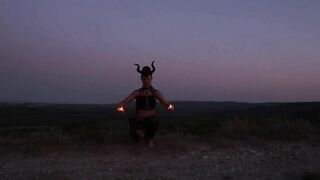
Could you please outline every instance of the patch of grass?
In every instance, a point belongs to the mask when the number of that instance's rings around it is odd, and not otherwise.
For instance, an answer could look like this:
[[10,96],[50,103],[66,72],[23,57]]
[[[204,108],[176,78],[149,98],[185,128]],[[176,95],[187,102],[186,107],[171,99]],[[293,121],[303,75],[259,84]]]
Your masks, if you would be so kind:
[[290,119],[286,117],[280,118],[275,118],[255,119],[244,116],[236,116],[236,114],[233,118],[223,119],[207,119],[191,120],[179,121],[179,124],[171,122],[166,124],[164,128],[168,128],[161,131],[163,135],[170,132],[175,132],[190,136],[194,136],[199,137],[212,141],[218,141],[224,139],[243,140],[247,138],[259,138],[268,140],[293,141],[303,141],[314,140],[315,138],[319,138],[319,133],[320,127],[312,123],[307,120],[301,119]]
[[[197,107],[192,103],[186,104],[182,103],[178,109],[174,112],[169,112],[165,109],[159,109],[159,114],[160,126],[157,136],[164,137],[171,134],[176,134],[193,139],[211,142],[221,142],[231,140],[243,140],[249,138],[257,138],[270,140],[293,141],[312,141],[320,139],[320,127],[319,114],[320,108],[319,104],[271,104],[259,105],[247,104],[239,104],[235,107],[233,103],[227,103],[229,108],[210,106],[209,108],[210,103],[200,103],[201,107]],[[56,145],[80,145],[126,143],[132,142],[128,133],[128,123],[127,118],[133,113],[125,114],[116,114],[112,108],[107,106],[79,105],[80,106],[62,105],[55,106],[33,107],[17,107],[13,106],[0,108],[0,114],[2,117],[0,131],[0,145],[21,145],[31,147],[36,147]]]

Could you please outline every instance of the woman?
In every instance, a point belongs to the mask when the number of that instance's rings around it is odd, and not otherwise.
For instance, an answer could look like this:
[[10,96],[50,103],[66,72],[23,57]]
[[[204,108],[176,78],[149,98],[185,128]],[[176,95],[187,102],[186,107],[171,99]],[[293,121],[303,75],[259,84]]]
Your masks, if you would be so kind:
[[134,136],[140,143],[146,142],[149,147],[153,147],[154,145],[153,140],[152,140],[156,133],[158,128],[159,123],[155,115],[156,113],[156,107],[157,99],[163,104],[168,107],[168,110],[174,111],[174,106],[165,99],[162,95],[159,90],[156,89],[151,85],[152,81],[152,75],[155,70],[154,64],[154,60],[151,65],[152,65],[152,71],[150,67],[144,66],[141,71],[139,64],[134,64],[137,66],[137,70],[141,75],[142,87],[134,91],[127,97],[117,105],[117,110],[120,112],[124,112],[124,106],[131,101],[135,100],[136,106],[136,117],[129,119],[130,130],[130,134]]

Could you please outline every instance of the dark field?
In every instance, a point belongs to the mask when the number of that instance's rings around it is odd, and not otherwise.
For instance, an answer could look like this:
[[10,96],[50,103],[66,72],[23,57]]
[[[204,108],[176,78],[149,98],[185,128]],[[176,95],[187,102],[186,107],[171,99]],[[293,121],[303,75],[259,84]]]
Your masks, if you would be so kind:
[[[319,139],[320,131],[320,103],[267,103],[257,104],[225,102],[176,102],[176,111],[172,112],[167,112],[165,108],[160,105],[158,108],[158,114],[161,124],[158,136],[175,133],[191,137],[197,138],[204,141],[217,142],[227,139],[237,139],[241,140],[248,139],[257,138],[265,140],[288,141],[314,141]],[[129,140],[127,136],[128,128],[127,118],[134,116],[134,109],[131,103],[124,114],[116,112],[114,105],[78,105],[56,104],[0,104],[0,143],[29,143],[40,144],[89,143],[97,144],[104,143],[123,143]]]
[[[34,103],[16,104],[0,103],[0,157],[11,157],[7,161],[3,160],[2,165],[7,165],[19,155],[23,157],[15,161],[24,161],[26,157],[31,159],[40,155],[46,158],[52,153],[62,152],[62,154],[70,152],[78,153],[102,151],[110,155],[114,152],[123,152],[122,156],[130,159],[132,156],[131,151],[139,154],[140,150],[164,158],[173,158],[184,153],[198,152],[202,148],[200,159],[207,159],[212,156],[201,154],[204,152],[209,153],[226,152],[236,146],[242,147],[246,150],[251,148],[255,152],[259,150],[267,152],[275,150],[268,146],[288,149],[293,148],[292,152],[302,153],[301,160],[308,158],[308,148],[312,149],[309,154],[311,159],[300,168],[299,164],[300,160],[294,166],[297,170],[289,170],[278,176],[271,173],[250,174],[250,173],[239,174],[232,172],[220,172],[211,176],[202,174],[210,172],[210,167],[216,165],[213,160],[202,168],[205,172],[199,173],[189,171],[195,178],[206,179],[216,178],[221,179],[248,179],[283,179],[283,177],[301,179],[318,179],[320,163],[311,160],[319,160],[320,124],[320,103],[316,102],[300,103],[263,103],[259,104],[227,102],[175,102],[176,110],[173,112],[169,112],[159,104],[158,115],[160,122],[160,129],[155,139],[156,143],[156,151],[145,148],[138,150],[135,144],[128,135],[128,118],[134,116],[133,104],[129,105],[125,113],[119,113],[115,111],[115,105],[85,105],[51,104],[38,104]],[[88,179],[93,174],[75,175],[71,169],[69,178],[67,171],[60,171],[50,166],[45,166],[57,171],[57,173],[43,175],[43,173],[34,171],[30,174],[28,169],[21,170],[22,176],[15,176],[8,169],[0,167],[0,175],[10,179],[22,179],[25,175],[31,179],[37,178],[44,179],[50,177],[69,179]],[[128,170],[122,170],[125,172],[116,172],[100,177],[121,178],[123,173],[134,179],[142,177],[150,179],[154,175],[136,174]],[[159,179],[181,179],[181,171],[173,171],[173,175],[155,175]],[[140,160],[144,162],[150,157],[143,156]],[[233,161],[224,160],[223,162],[241,161],[234,157]],[[101,172],[96,169],[94,174]],[[175,164],[170,165],[177,168]],[[159,171],[154,170],[155,174]],[[127,161],[132,163],[131,159]],[[190,178],[190,174],[186,176]]]

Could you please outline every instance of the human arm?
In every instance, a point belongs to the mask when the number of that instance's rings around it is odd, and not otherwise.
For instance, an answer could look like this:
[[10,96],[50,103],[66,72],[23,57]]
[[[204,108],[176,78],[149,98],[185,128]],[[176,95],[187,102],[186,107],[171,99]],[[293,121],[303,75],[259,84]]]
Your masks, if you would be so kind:
[[117,104],[117,110],[120,112],[124,112],[124,106],[128,103],[132,101],[137,97],[138,93],[138,91],[136,90],[134,91],[128,96],[123,100]]
[[166,99],[161,93],[158,89],[157,91],[156,89],[155,94],[158,100],[168,108],[168,110],[174,110],[174,105],[172,104],[168,101]]

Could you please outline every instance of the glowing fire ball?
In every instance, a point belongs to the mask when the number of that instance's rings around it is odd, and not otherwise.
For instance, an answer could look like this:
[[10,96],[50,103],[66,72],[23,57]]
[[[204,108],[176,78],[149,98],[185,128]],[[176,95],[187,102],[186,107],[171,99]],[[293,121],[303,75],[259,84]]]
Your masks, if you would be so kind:
[[169,110],[174,110],[174,107],[171,103],[168,107]]
[[117,111],[121,112],[125,112],[125,110],[123,106],[122,106],[118,108],[117,107]]

